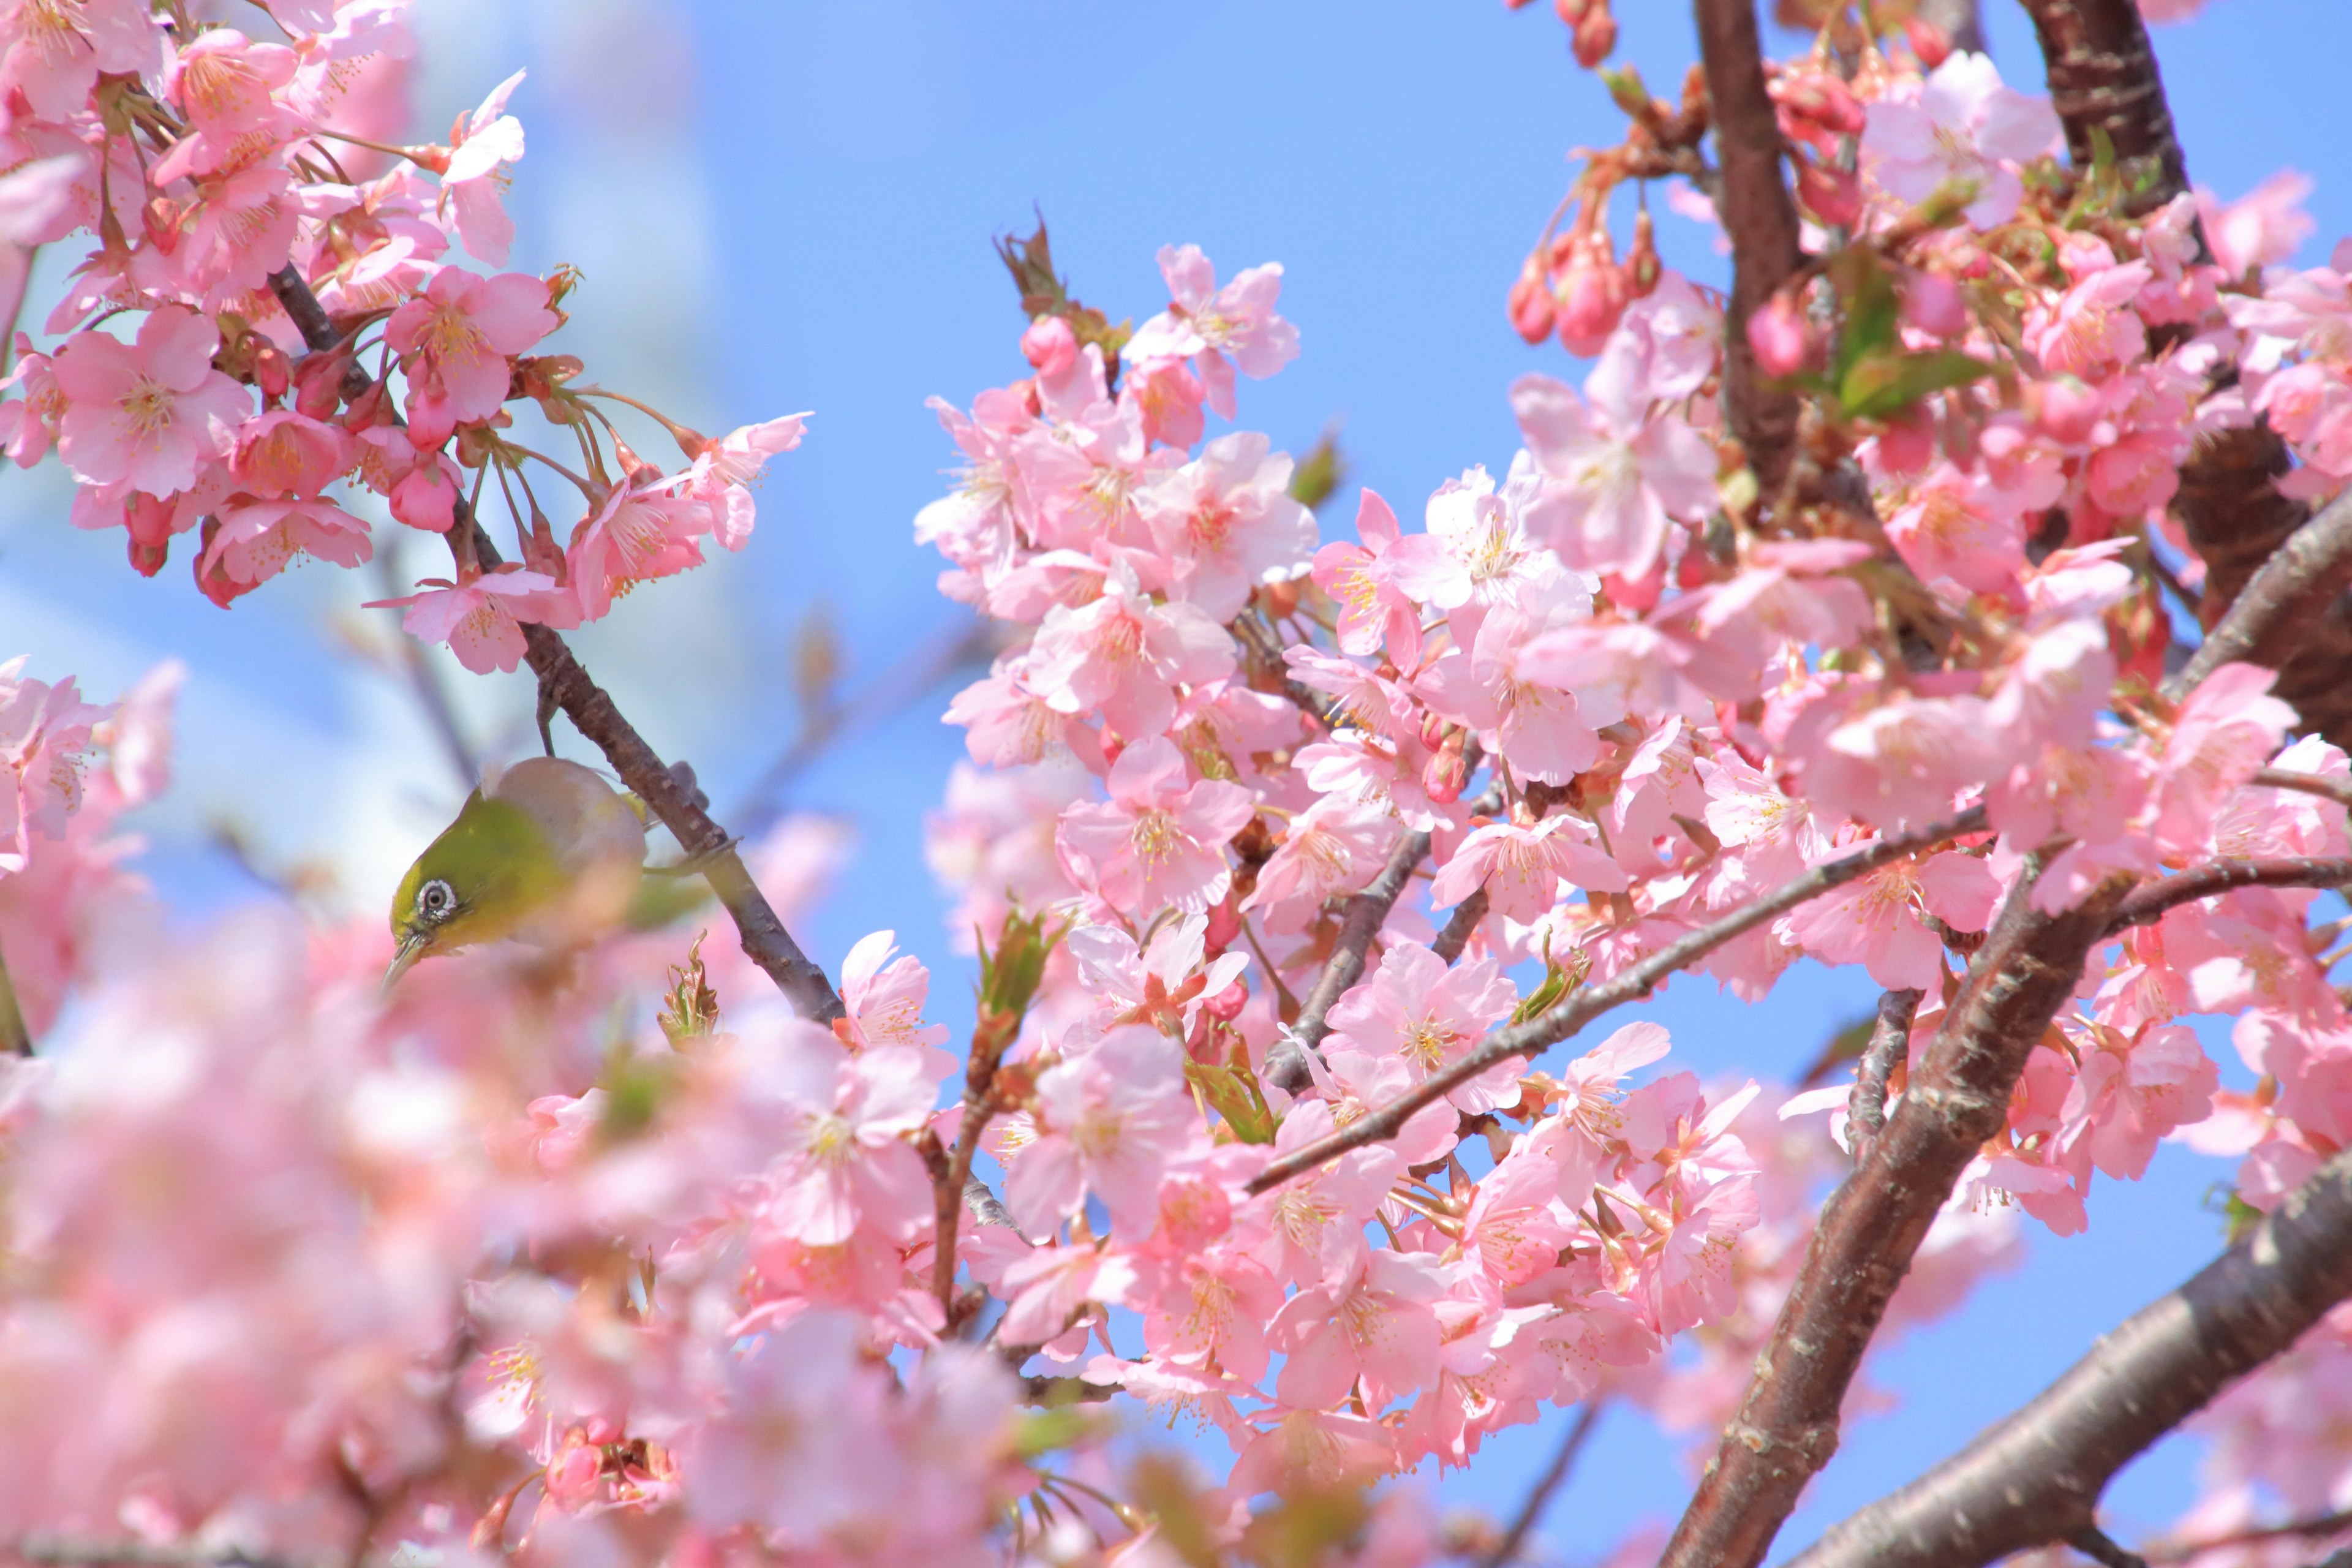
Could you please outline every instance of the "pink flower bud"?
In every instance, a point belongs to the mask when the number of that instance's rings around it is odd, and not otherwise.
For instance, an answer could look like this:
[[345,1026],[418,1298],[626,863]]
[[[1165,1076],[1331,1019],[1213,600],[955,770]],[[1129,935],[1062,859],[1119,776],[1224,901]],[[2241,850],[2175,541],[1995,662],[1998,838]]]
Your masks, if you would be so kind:
[[1432,800],[1440,804],[1449,804],[1458,799],[1467,782],[1468,772],[1463,754],[1464,734],[1457,730],[1432,756],[1423,770],[1423,785]]
[[1592,4],[1592,0],[1553,0],[1556,14],[1563,24],[1572,28],[1580,23]]
[[1529,344],[1540,344],[1550,335],[1555,322],[1551,296],[1532,257],[1509,291],[1507,309],[1513,329]]
[[389,497],[389,508],[396,520],[408,526],[436,533],[446,533],[453,522],[457,486],[444,471],[438,454],[423,454],[414,468],[394,486]]
[[1775,294],[1763,309],[1751,314],[1747,324],[1747,337],[1759,366],[1767,375],[1778,377],[1793,374],[1804,367],[1811,348],[1810,335],[1801,307],[1791,296],[1784,292]]
[[1913,16],[1906,19],[1904,26],[1907,37],[1924,69],[1931,71],[1943,63],[1952,51],[1952,41],[1941,28],[1923,18]]
[[1939,274],[1920,272],[1912,274],[1904,284],[1901,304],[1902,319],[1912,327],[1939,338],[1948,339],[1959,336],[1968,327],[1966,305],[1956,284]]
[[1040,374],[1048,376],[1059,374],[1073,363],[1077,354],[1077,343],[1069,323],[1060,316],[1046,315],[1035,319],[1021,337],[1021,350],[1030,364]]
[[1229,899],[1210,909],[1204,937],[1204,949],[1212,956],[1219,954],[1243,935],[1243,920],[1234,908],[1234,900]]
[[1602,237],[1580,238],[1555,295],[1560,341],[1570,353],[1582,357],[1598,353],[1616,326],[1626,300],[1625,281]]
[[1829,226],[1850,226],[1861,214],[1862,192],[1858,174],[1852,171],[1830,169],[1803,159],[1798,159],[1797,194],[1800,204],[1818,221]]
[[1232,1023],[1245,1005],[1249,996],[1249,989],[1244,980],[1237,979],[1222,991],[1203,1001],[1202,1009],[1207,1016],[1223,1023]]
[[1572,50],[1579,64],[1588,69],[1598,68],[1612,53],[1618,32],[1617,25],[1604,0],[1594,0],[1582,20],[1576,25],[1572,39]]

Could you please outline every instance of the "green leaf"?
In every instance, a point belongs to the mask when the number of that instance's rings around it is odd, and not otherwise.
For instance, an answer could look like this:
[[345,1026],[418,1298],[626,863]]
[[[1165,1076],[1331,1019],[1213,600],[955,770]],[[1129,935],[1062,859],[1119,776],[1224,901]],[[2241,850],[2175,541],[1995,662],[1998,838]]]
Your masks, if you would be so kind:
[[1276,1138],[1276,1121],[1253,1075],[1243,1069],[1188,1060],[1185,1068],[1187,1079],[1228,1123],[1240,1142],[1270,1145]]
[[1993,373],[1995,366],[1954,349],[1940,349],[1919,354],[1884,349],[1861,358],[1843,373],[1837,392],[1842,408],[1848,417],[1882,419],[1892,416],[1933,393],[1967,384]]

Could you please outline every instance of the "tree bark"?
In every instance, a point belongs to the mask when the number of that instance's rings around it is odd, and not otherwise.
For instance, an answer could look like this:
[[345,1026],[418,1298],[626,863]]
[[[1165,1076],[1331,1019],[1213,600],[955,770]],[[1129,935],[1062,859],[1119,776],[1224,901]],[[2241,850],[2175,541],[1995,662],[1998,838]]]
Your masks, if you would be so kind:
[[1976,1568],[2014,1552],[2061,1540],[2094,1524],[2097,1501],[2108,1481],[2123,1466],[2204,1405],[2237,1377],[2283,1352],[2352,1290],[2352,1151],[2338,1154],[2288,1197],[2244,1239],[2179,1288],[2125,1321],[2039,1396],[1921,1479],[1851,1516],[1790,1563],[1790,1568]]

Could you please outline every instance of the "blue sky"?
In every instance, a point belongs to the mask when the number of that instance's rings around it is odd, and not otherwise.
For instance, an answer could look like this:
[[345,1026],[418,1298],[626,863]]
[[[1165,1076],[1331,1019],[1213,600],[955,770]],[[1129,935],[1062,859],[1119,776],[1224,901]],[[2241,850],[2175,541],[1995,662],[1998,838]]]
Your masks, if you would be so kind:
[[[630,598],[581,646],[664,753],[689,755],[723,807],[792,737],[791,645],[812,610],[840,630],[853,683],[957,625],[908,527],[953,460],[924,397],[958,401],[1018,374],[1019,311],[988,243],[1043,209],[1076,292],[1115,317],[1149,315],[1165,300],[1152,258],[1162,243],[1199,242],[1224,270],[1280,259],[1304,353],[1279,379],[1244,386],[1241,422],[1298,451],[1336,419],[1354,473],[1411,515],[1435,483],[1472,464],[1505,465],[1517,443],[1503,390],[1528,369],[1576,374],[1556,347],[1528,349],[1507,327],[1502,295],[1570,176],[1569,147],[1615,141],[1622,123],[1594,79],[1574,68],[1549,7],[1404,0],[696,0],[429,4],[428,126],[524,63],[534,76],[514,102],[532,138],[515,185],[522,266],[585,265],[573,333],[606,384],[647,390],[706,429],[812,408],[810,440],[765,482],[760,533],[743,556]],[[182,794],[152,821],[158,880],[194,920],[251,892],[202,842],[208,817],[235,816],[277,856],[332,861],[350,907],[370,908],[454,795],[402,692],[342,651],[375,585],[308,571],[221,614],[197,600],[177,566],[151,584],[122,569],[119,541],[68,531],[55,471],[0,479],[0,646],[108,696],[165,652],[193,666]],[[1969,1316],[1901,1345],[1876,1372],[1901,1405],[1859,1423],[1783,1539],[1782,1553],[1948,1452],[2065,1366],[2100,1331],[2203,1262],[2219,1242],[2202,1197],[2221,1169],[2169,1148],[2144,1184],[2100,1184],[2086,1237],[2037,1242],[2024,1271],[1988,1285]],[[2233,197],[2284,163],[2316,177],[2310,261],[2352,227],[2352,147],[2294,132],[2335,97],[2352,17],[2336,0],[2216,0],[2202,19],[2157,35],[2192,176]],[[795,803],[855,823],[860,858],[802,936],[830,969],[857,935],[886,925],[940,970],[944,1017],[964,992],[920,852],[920,824],[961,744],[936,721],[944,691],[830,752],[797,784]],[[1683,1066],[1786,1078],[1871,998],[1847,978],[1804,971],[1752,1011],[1686,982],[1656,1004]],[[1545,1533],[1559,1556],[1591,1557],[1637,1520],[1678,1510],[1687,1479],[1667,1443],[1622,1412],[1607,1419]],[[1621,53],[1666,92],[1693,55],[1686,7],[1622,0]],[[1505,1511],[1555,1440],[1552,1426],[1505,1436],[1448,1493]],[[2123,1534],[2177,1510],[2195,1457],[2185,1441],[2158,1451],[2110,1495]],[[527,744],[528,686],[497,678],[464,685],[466,716],[491,751]],[[2015,84],[2039,89],[2031,29],[2011,0],[1989,0],[1993,56]],[[1703,231],[1660,211],[1667,259],[1705,279],[1723,277]]]

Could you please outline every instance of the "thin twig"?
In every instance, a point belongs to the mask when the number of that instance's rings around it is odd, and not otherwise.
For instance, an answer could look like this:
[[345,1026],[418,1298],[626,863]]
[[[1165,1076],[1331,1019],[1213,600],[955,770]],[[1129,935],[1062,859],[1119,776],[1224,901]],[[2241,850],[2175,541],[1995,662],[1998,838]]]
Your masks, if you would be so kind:
[[1552,1499],[1571,1472],[1581,1449],[1595,1426],[1601,1405],[1598,1400],[1586,1399],[1543,1475],[1539,1477],[1501,1539],[1482,1560],[1480,1568],[1505,1568],[1513,1561]]
[[2265,767],[2258,770],[2249,781],[2249,785],[2283,789],[2314,795],[2352,808],[2352,781],[2326,778],[2288,770]]
[[2352,1529],[2352,1510],[2336,1510],[2326,1514],[2293,1521],[2278,1525],[2242,1531],[2190,1542],[2167,1544],[2145,1554],[2152,1563],[2184,1563],[2209,1552],[2292,1539],[2305,1539],[2332,1536]]
[[1579,988],[1537,1017],[1493,1032],[1477,1048],[1333,1134],[1272,1162],[1246,1187],[1251,1194],[1262,1193],[1339,1157],[1349,1150],[1394,1138],[1415,1111],[1505,1060],[1532,1056],[1575,1035],[1584,1025],[1616,1007],[1643,997],[1663,980],[1750,930],[1818,896],[1898,860],[1956,837],[1985,830],[1986,810],[1978,805],[1941,824],[1871,845],[1836,860],[1826,862],[1713,922],[1683,936],[1603,984]]
[[1907,1057],[1911,1028],[1924,993],[1918,988],[1886,990],[1880,998],[1874,1032],[1860,1063],[1850,1103],[1850,1139],[1857,1164],[1864,1159],[1868,1144],[1883,1131],[1885,1105],[1894,1065]]
[[2352,858],[2301,858],[2217,860],[2165,879],[2141,886],[2118,903],[2105,934],[2112,936],[2132,927],[2155,923],[2168,910],[2242,887],[2339,887],[2352,881]]
[[781,816],[783,792],[831,747],[902,710],[961,666],[985,657],[991,641],[988,624],[975,621],[909,650],[847,697],[829,703],[804,721],[790,744],[767,767],[732,807],[730,817],[746,836],[756,837]]
[[1370,949],[1416,868],[1430,851],[1433,837],[1426,832],[1408,830],[1401,836],[1389,859],[1370,885],[1349,899],[1333,950],[1304,1002],[1295,1026],[1266,1052],[1265,1080],[1294,1094],[1307,1087],[1311,1078],[1307,1054],[1317,1051],[1328,1031],[1328,1011],[1362,976]]
[[1489,908],[1490,898],[1483,884],[1464,898],[1433,943],[1433,950],[1450,965],[1458,960]]
[[2109,1332],[2048,1388],[1925,1476],[1847,1518],[1791,1563],[1790,1568],[1978,1568],[2016,1552],[2065,1539],[2095,1522],[2097,1503],[2111,1477],[2244,1373],[2286,1349],[2352,1291],[2352,1151],[2334,1156],[2215,1262]]
[[2094,1523],[2070,1532],[2066,1538],[2067,1544],[2107,1568],[2150,1568],[2145,1559],[2121,1546]]

